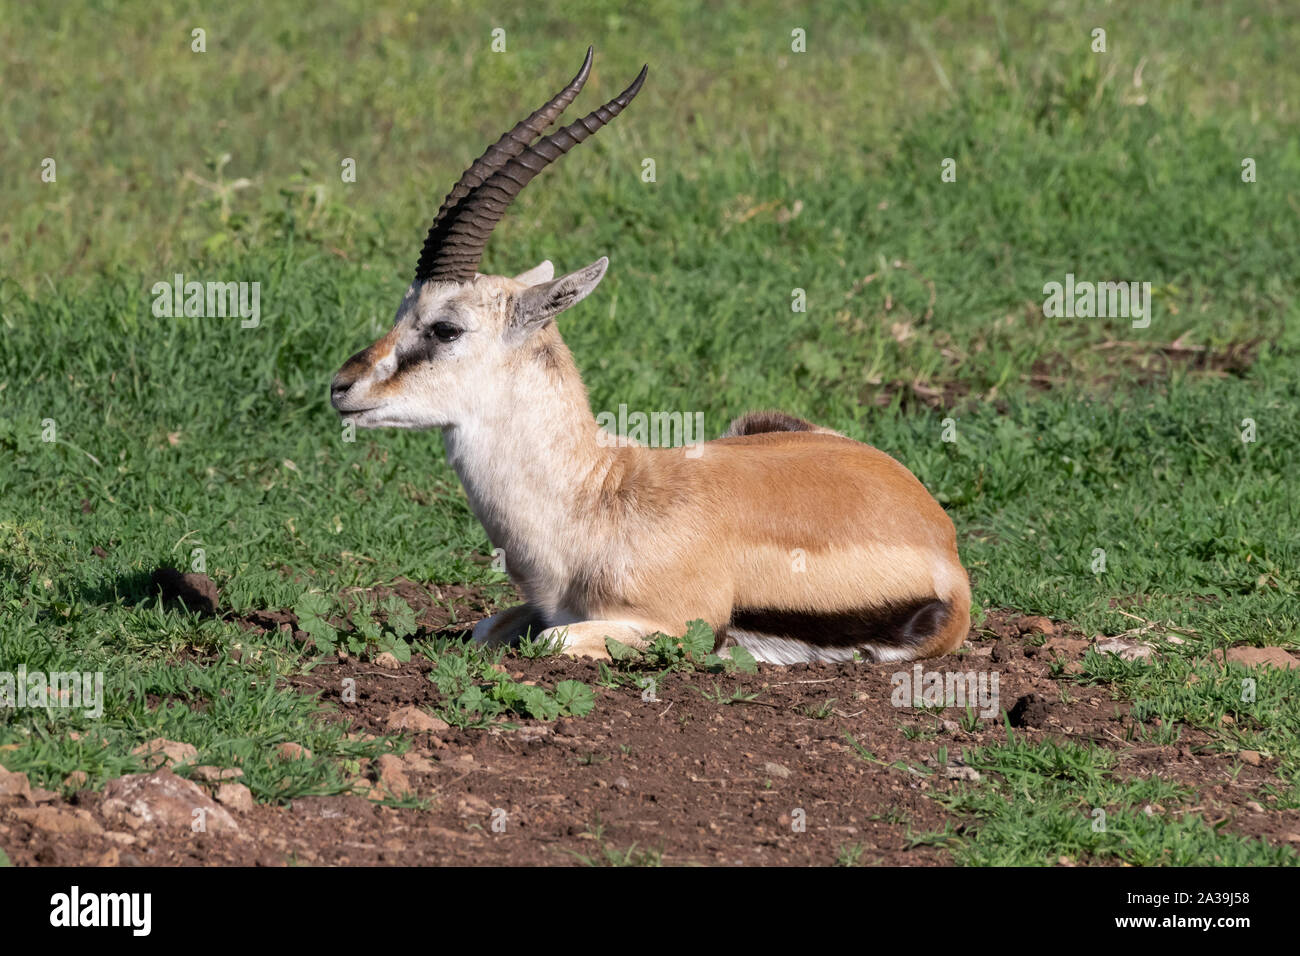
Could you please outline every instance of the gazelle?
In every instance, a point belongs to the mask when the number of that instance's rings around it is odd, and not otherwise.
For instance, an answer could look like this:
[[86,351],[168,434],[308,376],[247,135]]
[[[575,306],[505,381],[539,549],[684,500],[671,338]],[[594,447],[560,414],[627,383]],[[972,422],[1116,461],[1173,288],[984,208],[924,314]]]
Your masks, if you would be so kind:
[[639,92],[647,68],[623,92],[576,123],[544,136],[583,87],[593,61],[590,48],[580,72],[555,97],[504,135],[468,168],[442,203],[390,332],[346,362],[332,381],[332,404],[344,418],[362,427],[441,428],[449,459],[492,543],[504,551],[509,574],[527,602],[478,623],[473,637],[494,644],[513,642],[525,633],[561,641],[568,654],[607,657],[606,636],[639,647],[655,632],[679,636],[697,618],[765,662],[907,660],[951,652],[968,634],[970,594],[951,519],[905,466],[879,450],[782,413],[751,414],[734,421],[723,438],[685,449],[647,447],[612,438],[596,424],[580,374],[553,320],[594,291],[609,266],[606,257],[557,279],[549,260],[513,278],[476,272],[490,233],[512,200],[538,172],[616,117]]

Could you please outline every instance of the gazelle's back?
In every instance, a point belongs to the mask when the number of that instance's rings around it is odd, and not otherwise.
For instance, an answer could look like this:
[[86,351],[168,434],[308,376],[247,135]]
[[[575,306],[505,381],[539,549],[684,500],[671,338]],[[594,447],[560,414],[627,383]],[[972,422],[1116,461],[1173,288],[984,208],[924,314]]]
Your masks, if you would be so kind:
[[[870,539],[919,539],[945,545],[956,540],[952,524],[944,511],[909,470],[892,457],[873,447],[835,434],[810,432],[776,432],[719,439],[706,445],[702,461],[707,464],[707,480],[720,500],[730,500],[743,520],[774,533],[802,541],[804,546]],[[834,515],[840,523],[827,522],[828,515]]]

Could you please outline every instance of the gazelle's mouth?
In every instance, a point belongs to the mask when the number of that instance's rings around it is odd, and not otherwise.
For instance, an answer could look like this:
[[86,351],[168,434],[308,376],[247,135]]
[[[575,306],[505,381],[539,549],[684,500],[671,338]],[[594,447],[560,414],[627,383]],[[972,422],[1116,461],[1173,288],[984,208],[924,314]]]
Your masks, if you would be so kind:
[[365,425],[368,418],[373,418],[384,409],[382,405],[359,407],[340,407],[336,405],[335,409],[342,421],[351,422],[357,425]]
[[375,410],[381,406],[353,406],[349,399],[349,393],[354,383],[350,383],[344,387],[332,386],[330,396],[330,405],[342,416],[359,414]]
[[396,424],[385,417],[384,406],[373,406],[357,409],[339,410],[340,419],[344,424],[357,428],[376,428],[391,427]]

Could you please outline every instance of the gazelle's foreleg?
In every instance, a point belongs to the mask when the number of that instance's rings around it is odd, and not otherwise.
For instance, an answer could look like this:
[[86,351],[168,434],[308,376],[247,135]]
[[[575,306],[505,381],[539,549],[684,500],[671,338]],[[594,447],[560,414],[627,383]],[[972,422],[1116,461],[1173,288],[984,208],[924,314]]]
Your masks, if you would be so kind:
[[515,643],[531,629],[534,638],[545,624],[540,615],[531,605],[524,604],[507,609],[480,621],[475,624],[472,635],[474,641],[491,647],[510,646]]
[[673,633],[674,629],[667,625],[657,625],[649,622],[620,620],[588,620],[546,629],[539,636],[543,639],[557,639],[563,636],[563,654],[608,660],[610,656],[606,647],[605,638],[609,637],[639,650],[649,645],[648,636],[655,633]]

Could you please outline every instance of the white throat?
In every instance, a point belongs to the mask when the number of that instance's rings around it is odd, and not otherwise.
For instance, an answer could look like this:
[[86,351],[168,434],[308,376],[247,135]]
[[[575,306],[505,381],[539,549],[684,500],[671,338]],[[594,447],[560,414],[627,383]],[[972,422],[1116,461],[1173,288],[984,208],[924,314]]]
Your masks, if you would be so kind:
[[449,461],[462,482],[473,511],[486,530],[494,547],[502,550],[507,571],[529,601],[551,615],[561,610],[562,595],[577,566],[599,559],[593,542],[575,540],[574,529],[587,526],[595,500],[590,490],[599,486],[612,461],[612,450],[597,443],[597,428],[580,381],[571,381],[538,368],[516,378],[512,395],[499,393],[473,417],[442,430]]

